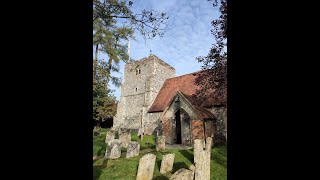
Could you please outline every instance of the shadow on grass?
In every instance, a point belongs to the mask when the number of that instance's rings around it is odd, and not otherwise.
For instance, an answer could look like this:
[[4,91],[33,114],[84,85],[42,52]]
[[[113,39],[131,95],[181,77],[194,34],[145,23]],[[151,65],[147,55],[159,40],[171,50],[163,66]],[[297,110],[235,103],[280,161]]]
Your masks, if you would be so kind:
[[159,176],[156,177],[152,179],[154,180],[169,180],[169,178],[163,175]]
[[191,153],[187,150],[180,150],[179,152],[185,157],[192,163],[193,163],[194,159],[194,157],[192,153]]
[[97,155],[98,156],[104,155],[102,154],[103,152],[101,151],[104,151],[103,147],[102,147],[98,150]]
[[157,166],[154,168],[158,168],[160,172],[160,169],[162,160],[157,158],[156,161]]
[[[94,165],[93,168],[93,180],[95,180],[99,179],[100,175],[101,176],[103,169],[105,169],[107,167],[108,159],[104,159],[102,164],[100,165]],[[97,159],[94,160],[95,163],[97,160],[101,160],[97,158]]]
[[220,146],[222,147],[218,147],[218,149],[216,151],[220,154],[225,157],[227,157],[227,147],[225,146]]
[[100,176],[102,172],[102,169],[97,166],[93,166],[93,180],[95,180],[99,179]]
[[221,147],[216,147],[216,150],[213,154],[212,152],[211,159],[212,160],[213,160],[222,166],[226,168],[227,168],[227,148],[224,146],[219,146]]
[[173,168],[172,173],[173,173],[182,168],[189,169],[189,168],[185,162],[176,162],[173,164]]

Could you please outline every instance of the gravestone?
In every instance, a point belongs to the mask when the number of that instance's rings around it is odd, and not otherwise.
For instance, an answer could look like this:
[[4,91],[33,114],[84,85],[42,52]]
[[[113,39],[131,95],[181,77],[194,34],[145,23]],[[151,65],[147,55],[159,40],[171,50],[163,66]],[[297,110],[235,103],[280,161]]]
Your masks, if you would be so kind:
[[139,155],[140,148],[140,144],[138,142],[134,141],[130,141],[128,144],[126,155],[126,158],[129,158],[134,157]]
[[121,141],[118,139],[114,139],[112,140],[107,143],[107,147],[109,148],[113,148],[111,147],[115,144],[121,144]]
[[[207,144],[203,145],[203,140],[199,139],[195,139],[194,142],[194,154],[195,172],[194,170],[195,176],[195,180],[209,180],[210,178],[210,164],[212,140],[211,138],[207,138]],[[204,147],[205,145],[206,149],[204,151]]]
[[130,130],[126,129],[122,129],[120,132],[119,137],[120,142],[121,140],[122,147],[127,148],[128,146],[128,144],[131,140],[131,134]]
[[156,147],[157,152],[158,151],[165,150],[165,136],[158,136],[157,138]]
[[207,151],[211,151],[212,145],[213,142],[212,137],[207,137],[206,140],[206,148],[205,148]]
[[210,180],[210,158],[207,158],[210,156],[210,152],[206,151],[207,150],[203,150],[199,153],[197,161],[195,164],[195,180]]
[[192,172],[192,174],[193,172],[192,177],[194,177],[195,169],[195,165],[193,164],[191,164],[189,168]]
[[180,169],[173,174],[170,178],[170,180],[193,180],[193,174],[192,170],[184,169],[186,168],[182,168]]
[[109,147],[108,145],[106,151],[105,155],[105,159],[116,159],[121,157],[121,143],[118,141],[113,140],[113,142],[112,140]]
[[174,160],[174,156],[175,158],[174,154],[166,154],[165,156],[164,154],[161,162],[160,174],[161,173],[163,174],[168,172],[171,171],[172,171]]
[[105,143],[109,144],[107,143],[115,139],[115,131],[111,130],[109,131],[108,131],[106,135],[105,142]]
[[136,180],[152,180],[154,169],[156,158],[157,157],[153,154],[149,153],[140,158],[139,163],[137,175]]
[[203,151],[203,141],[200,139],[195,139],[194,142],[194,160],[195,166],[196,166],[199,159],[199,157],[198,157],[201,151]]
[[206,160],[205,158],[206,163],[206,167],[205,171],[206,177],[207,180],[210,180],[210,170],[211,156],[211,151],[206,151]]
[[139,128],[138,131],[137,136],[140,137],[141,141],[143,140],[143,135],[144,133],[142,128]]

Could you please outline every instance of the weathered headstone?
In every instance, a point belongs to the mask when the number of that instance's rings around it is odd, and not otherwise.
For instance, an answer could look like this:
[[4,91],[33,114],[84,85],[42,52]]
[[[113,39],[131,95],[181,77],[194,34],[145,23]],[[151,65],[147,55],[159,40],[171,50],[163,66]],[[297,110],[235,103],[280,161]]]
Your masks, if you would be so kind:
[[195,171],[195,167],[194,164],[191,164],[189,168],[190,170]]
[[165,136],[158,136],[157,138],[156,147],[157,152],[158,151],[165,150]]
[[[210,180],[210,164],[208,164],[208,160],[210,163],[209,153],[211,153],[205,150],[203,150],[199,153],[197,162],[195,164],[195,180]],[[209,175],[208,173],[209,170]]]
[[212,137],[207,137],[206,140],[206,148],[205,148],[207,151],[211,151],[212,145],[213,142]]
[[206,170],[205,175],[206,173],[206,179],[209,180],[210,180],[210,169],[211,155],[211,151],[206,151],[206,160],[205,158],[206,163],[206,167],[205,172]]
[[138,142],[134,141],[130,141],[128,144],[126,155],[126,158],[129,158],[134,157],[139,155],[140,148],[140,144]]
[[195,139],[194,142],[194,162],[196,167],[198,160],[199,162],[199,155],[202,150],[203,152],[203,140],[199,139]]
[[105,154],[105,158],[108,159],[116,159],[121,157],[121,143],[118,141],[113,140],[110,144],[110,146],[107,146],[106,152]]
[[213,142],[213,141],[212,137],[207,137],[206,140],[206,150],[207,152],[206,157],[207,155],[206,160],[206,178],[209,179],[210,179],[210,166],[211,154],[211,150]]
[[121,144],[121,141],[118,139],[114,139],[112,140],[107,143],[107,147],[112,148],[114,144]]
[[196,168],[194,164],[191,164],[189,168],[192,172],[192,174],[193,172],[192,177],[194,177],[195,169]]
[[[199,139],[195,139],[194,142],[194,154],[195,172],[194,170],[195,176],[195,180],[209,180],[210,178],[210,160],[211,152],[212,140],[211,138],[207,138],[207,144],[203,145],[203,140]],[[205,145],[206,149],[204,151],[204,147]]]
[[109,131],[108,131],[106,135],[105,142],[106,143],[108,144],[109,141],[110,143],[110,141],[115,139],[115,131],[111,130]]
[[161,162],[160,174],[161,173],[163,174],[168,172],[171,171],[172,171],[174,160],[174,156],[175,158],[174,154],[166,154],[165,156],[164,154]]
[[142,142],[143,138],[143,130],[144,129],[140,128],[138,130],[137,136],[139,136]]
[[127,148],[128,144],[131,140],[131,134],[130,130],[121,130],[121,134],[119,134],[119,140],[121,141],[122,147],[123,147]]
[[182,168],[183,169],[180,169],[173,174],[170,178],[170,180],[193,180],[193,172],[190,170]]
[[154,169],[156,158],[157,157],[153,154],[149,153],[140,158],[139,163],[138,170],[136,178],[136,180],[152,180]]

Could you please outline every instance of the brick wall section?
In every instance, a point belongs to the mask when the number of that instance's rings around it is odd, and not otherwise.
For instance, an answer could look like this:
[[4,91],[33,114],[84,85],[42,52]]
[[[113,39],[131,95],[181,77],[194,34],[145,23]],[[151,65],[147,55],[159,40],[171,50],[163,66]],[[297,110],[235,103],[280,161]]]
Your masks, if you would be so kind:
[[162,128],[163,134],[166,138],[166,143],[171,144],[172,144],[172,126],[170,120],[171,119],[163,119],[162,122]]
[[204,139],[204,126],[203,121],[199,120],[192,120],[192,140],[197,139]]

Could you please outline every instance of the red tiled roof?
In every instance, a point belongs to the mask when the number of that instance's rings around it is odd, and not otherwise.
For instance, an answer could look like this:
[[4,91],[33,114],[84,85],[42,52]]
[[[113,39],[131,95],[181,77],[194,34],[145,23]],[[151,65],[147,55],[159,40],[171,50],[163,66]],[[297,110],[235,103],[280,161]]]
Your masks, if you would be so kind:
[[[189,101],[190,97],[200,89],[200,88],[201,87],[196,85],[195,80],[199,74],[195,74],[199,72],[195,72],[195,73],[188,74],[172,78],[167,79],[164,83],[157,96],[151,107],[148,112],[150,113],[153,112],[162,112],[169,104],[171,99],[176,95],[177,91],[179,91],[185,95],[185,96],[189,97],[188,99]],[[206,103],[208,105],[212,105],[214,102],[212,100],[208,99]],[[200,72],[204,72],[206,71],[202,71]]]
[[196,112],[196,114],[198,114],[201,119],[210,118],[215,118],[215,116],[209,111],[205,108],[202,108],[199,104],[197,98],[196,98],[193,96],[189,96],[182,93],[184,96],[190,103],[193,107]]

